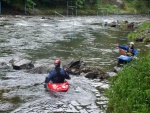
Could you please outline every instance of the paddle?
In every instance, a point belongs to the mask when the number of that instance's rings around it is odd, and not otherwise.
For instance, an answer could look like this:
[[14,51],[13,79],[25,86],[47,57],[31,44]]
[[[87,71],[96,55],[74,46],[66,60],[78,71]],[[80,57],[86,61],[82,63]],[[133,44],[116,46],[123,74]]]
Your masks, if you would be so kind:
[[119,51],[122,55],[126,55],[126,51],[122,49],[119,49]]
[[32,85],[35,86],[36,86],[44,84],[44,82],[40,82],[42,83],[36,83]]

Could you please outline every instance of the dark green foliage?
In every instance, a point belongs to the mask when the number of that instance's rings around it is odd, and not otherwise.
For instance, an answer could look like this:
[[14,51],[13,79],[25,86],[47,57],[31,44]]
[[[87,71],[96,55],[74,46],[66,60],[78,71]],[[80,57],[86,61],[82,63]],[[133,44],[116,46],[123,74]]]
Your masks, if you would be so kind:
[[[89,11],[90,10],[94,10],[96,12],[98,8],[108,8],[108,13],[112,13],[116,12],[116,10],[120,12],[121,13],[148,13],[148,12],[150,9],[150,0],[123,0],[124,2],[122,9],[119,9],[117,5],[116,0],[69,0],[68,2],[72,2],[70,6],[77,6],[78,10],[83,10],[86,14],[89,12],[85,12],[85,9]],[[27,8],[32,9],[33,5],[38,9],[44,9],[44,8],[49,10],[53,8],[62,8],[66,10],[67,4],[67,1],[65,0],[2,0],[2,2],[4,2],[14,7],[19,10],[20,9],[26,4]],[[8,9],[10,8],[8,7],[7,7]],[[114,8],[115,6],[115,10]]]
[[139,0],[126,0],[124,1],[129,4],[129,7],[135,8],[137,11],[142,12],[148,12],[149,9],[150,11],[150,0],[141,0],[143,1]]

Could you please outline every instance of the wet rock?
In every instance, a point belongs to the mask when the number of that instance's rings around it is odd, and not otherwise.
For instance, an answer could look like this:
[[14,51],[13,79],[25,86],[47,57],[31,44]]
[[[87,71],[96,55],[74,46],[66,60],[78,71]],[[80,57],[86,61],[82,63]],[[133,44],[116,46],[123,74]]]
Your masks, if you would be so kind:
[[41,19],[47,19],[45,17],[41,17]]
[[116,76],[118,74],[115,72],[107,72],[110,78],[111,77]]
[[130,22],[132,23],[128,23],[127,26],[128,29],[133,28],[134,28],[134,22]]
[[4,59],[0,59],[0,67],[6,66],[7,64],[5,60]]
[[109,76],[107,73],[102,70],[98,69],[94,69],[94,68],[90,70],[88,70],[89,72],[85,74],[86,79],[87,78],[94,79],[107,79]]
[[5,27],[3,26],[5,25],[0,23],[0,27]]
[[[80,70],[82,62],[83,61],[77,60],[73,60],[68,63],[66,62],[67,63],[63,65],[63,69],[67,69],[66,70],[69,74],[80,75]],[[51,69],[52,71],[52,67],[48,65],[42,65],[44,66],[35,67],[27,70],[25,71],[33,74],[47,74]]]
[[87,67],[85,63],[83,61],[74,59],[68,64],[63,66],[65,68],[67,68],[67,72],[71,74],[77,75],[81,75],[80,74],[85,76],[86,78],[95,79],[105,79],[109,77],[109,76],[105,71],[98,69],[97,69],[93,67],[94,68]]
[[33,63],[32,62],[32,61],[25,59],[19,58],[15,58],[11,60],[10,61],[11,65],[12,63],[13,69],[17,70],[26,69],[30,69],[34,67]]
[[119,73],[117,72],[121,71],[121,67],[115,66],[114,68],[114,72]]
[[144,38],[144,36],[140,36],[136,38],[135,41],[138,42],[143,42]]
[[77,75],[81,74],[80,73],[81,68],[85,66],[85,63],[83,61],[74,59],[72,61],[65,65],[63,65],[63,68],[66,68],[66,71],[71,74]]
[[150,47],[150,44],[148,44],[144,46],[149,47]]
[[26,72],[34,74],[45,74],[49,73],[50,70],[53,70],[49,67],[47,66],[39,66],[41,67],[37,67],[27,70],[26,71]]
[[114,21],[110,23],[109,22],[108,26],[113,27],[117,27],[118,25],[118,21],[116,22]]
[[108,24],[107,22],[102,22],[101,25],[106,27]]

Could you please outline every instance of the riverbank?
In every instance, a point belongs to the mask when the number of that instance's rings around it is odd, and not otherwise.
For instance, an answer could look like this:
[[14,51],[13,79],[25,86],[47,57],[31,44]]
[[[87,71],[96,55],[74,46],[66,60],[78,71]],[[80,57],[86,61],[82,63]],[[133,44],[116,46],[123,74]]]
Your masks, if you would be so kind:
[[119,112],[126,113],[133,113],[131,112],[140,113],[149,113],[150,109],[150,97],[149,99],[150,91],[149,89],[150,85],[149,83],[150,79],[149,71],[150,63],[150,55],[149,53],[146,57],[142,57],[137,60],[132,62],[132,64],[130,64],[124,67],[124,68],[120,73],[119,71],[118,76],[111,78],[110,83],[110,87],[107,91],[107,96],[109,99],[108,108],[108,112],[115,113],[121,113]]
[[136,41],[148,43],[150,43],[150,20],[148,20],[146,21],[139,26],[139,28],[137,28],[134,32],[130,32],[128,35],[128,38],[130,38]]
[[[150,54],[148,54],[144,57],[139,56],[138,60],[133,60],[130,64],[125,66],[122,71],[119,72],[116,77],[112,77],[110,80],[110,85],[109,89],[105,92],[108,98],[109,99],[107,112],[116,113],[121,113],[119,112],[128,113],[126,112],[131,113],[133,112],[138,113],[149,113],[150,109],[150,101],[149,94],[150,96],[149,84],[150,78],[149,74],[149,70],[150,64],[149,65],[150,59]],[[139,42],[143,42],[147,44],[149,44],[150,40],[150,21],[145,21],[135,30],[134,31],[129,33],[128,36],[128,38],[132,38],[131,39]]]

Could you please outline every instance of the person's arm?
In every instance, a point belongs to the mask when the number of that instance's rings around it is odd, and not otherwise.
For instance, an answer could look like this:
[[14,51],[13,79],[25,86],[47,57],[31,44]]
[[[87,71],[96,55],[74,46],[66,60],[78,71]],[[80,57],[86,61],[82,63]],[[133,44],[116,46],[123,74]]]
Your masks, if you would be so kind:
[[134,48],[132,52],[134,56],[137,56],[138,52],[136,49],[135,50]]
[[62,69],[66,80],[67,79],[71,79],[71,78],[67,72],[63,69]]
[[118,48],[128,51],[129,47],[127,46],[123,46],[119,45]]
[[117,48],[122,49],[128,51],[129,47],[127,46],[123,46],[118,44],[114,44],[114,46],[119,47]]
[[50,71],[48,75],[45,79],[45,83],[47,83],[51,80],[52,76],[52,70],[51,73]]

